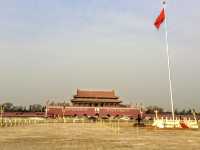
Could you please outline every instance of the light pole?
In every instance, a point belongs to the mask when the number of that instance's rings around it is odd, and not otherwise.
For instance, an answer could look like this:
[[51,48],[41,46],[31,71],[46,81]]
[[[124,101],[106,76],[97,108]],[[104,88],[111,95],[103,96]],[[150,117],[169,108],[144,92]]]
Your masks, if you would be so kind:
[[1,109],[1,125],[3,125],[3,116],[4,108],[2,104]]
[[45,116],[47,119],[48,115],[48,108],[49,100],[47,100],[46,103]]

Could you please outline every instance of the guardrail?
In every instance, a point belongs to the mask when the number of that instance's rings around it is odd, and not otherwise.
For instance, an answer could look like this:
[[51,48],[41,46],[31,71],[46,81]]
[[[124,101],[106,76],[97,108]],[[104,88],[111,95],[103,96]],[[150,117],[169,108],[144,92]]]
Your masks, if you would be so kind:
[[44,118],[32,118],[34,117],[28,118],[22,118],[19,117],[15,118],[4,118],[0,119],[0,127],[9,127],[20,126],[24,126],[32,124],[45,123],[46,121],[46,119]]

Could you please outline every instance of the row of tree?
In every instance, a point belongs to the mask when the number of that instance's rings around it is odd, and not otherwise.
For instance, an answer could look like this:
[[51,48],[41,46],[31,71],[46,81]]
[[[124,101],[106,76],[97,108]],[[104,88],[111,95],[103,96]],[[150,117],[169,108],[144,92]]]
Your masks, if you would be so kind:
[[[148,106],[147,108],[146,106],[145,113],[150,114],[155,114],[155,111],[158,111],[158,113],[172,113],[168,111],[164,111],[164,109],[158,106]],[[174,113],[177,115],[188,115],[193,113],[194,111],[196,114],[200,114],[200,113],[198,113],[193,109],[189,108],[187,109],[183,109],[181,110],[175,109]]]
[[3,108],[4,113],[5,112],[44,112],[46,107],[39,104],[37,104],[29,105],[28,107],[19,105],[17,106],[11,103],[7,102],[7,103],[0,104],[0,107]]
[[[44,112],[46,108],[47,107],[40,104],[36,104],[30,105],[27,107],[28,106],[14,105],[13,103],[7,102],[6,103],[0,104],[0,107],[2,107],[5,113],[6,112]],[[70,104],[65,102],[57,102],[57,103],[53,101],[47,104],[50,106],[70,106]]]

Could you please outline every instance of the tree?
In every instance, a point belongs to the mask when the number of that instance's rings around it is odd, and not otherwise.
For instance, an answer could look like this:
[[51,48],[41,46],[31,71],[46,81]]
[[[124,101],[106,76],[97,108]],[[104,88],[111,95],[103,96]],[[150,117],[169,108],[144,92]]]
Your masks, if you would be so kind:
[[29,106],[29,111],[32,112],[42,112],[43,110],[43,106],[39,104],[34,104]]
[[163,113],[163,108],[162,108],[158,106],[149,106],[147,107],[146,108],[146,112],[144,113],[149,114],[154,114],[156,109],[159,113]]
[[3,106],[5,112],[12,112],[14,107],[14,105],[12,103],[8,102],[6,103],[4,103]]
[[53,100],[50,104],[49,102],[49,106],[55,106],[56,105],[54,101]]
[[179,115],[180,113],[177,108],[176,108],[174,112],[174,114]]
[[192,110],[189,108],[190,109],[186,110],[186,113],[187,115],[192,114]]

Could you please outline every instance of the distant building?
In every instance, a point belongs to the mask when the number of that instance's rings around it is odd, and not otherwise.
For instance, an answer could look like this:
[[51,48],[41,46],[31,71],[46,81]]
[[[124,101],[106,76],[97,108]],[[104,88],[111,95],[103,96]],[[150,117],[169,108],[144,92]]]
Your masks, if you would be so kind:
[[121,104],[122,102],[119,98],[119,97],[115,95],[115,91],[113,90],[107,91],[87,90],[83,90],[77,89],[76,93],[71,100],[72,106],[48,106],[48,110],[47,113],[48,117],[52,117],[73,116],[80,116],[95,117],[93,116],[100,117],[121,117],[125,116],[131,118],[137,118],[137,117],[140,112],[138,108],[136,107],[132,107],[127,105]]
[[83,90],[77,89],[77,91],[76,95],[74,95],[72,100],[71,101],[71,102],[73,106],[84,107],[119,107],[119,105],[121,102],[118,96],[116,96],[114,90],[110,91],[101,91],[87,90]]

